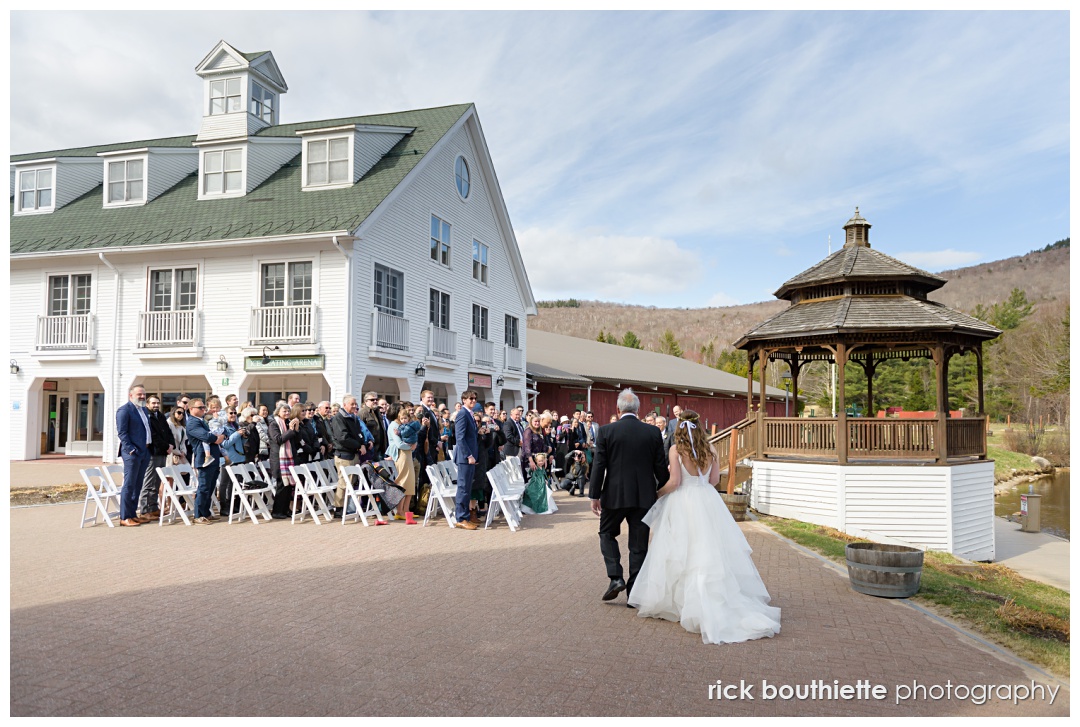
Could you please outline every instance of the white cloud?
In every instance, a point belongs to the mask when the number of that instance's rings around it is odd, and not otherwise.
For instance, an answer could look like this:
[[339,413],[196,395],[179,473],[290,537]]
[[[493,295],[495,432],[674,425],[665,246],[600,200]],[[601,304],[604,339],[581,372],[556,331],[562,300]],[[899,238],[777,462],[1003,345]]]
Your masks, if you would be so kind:
[[705,302],[705,307],[724,307],[738,305],[742,302],[723,291],[717,291]]
[[982,258],[982,254],[978,252],[949,249],[937,251],[924,251],[896,252],[893,256],[902,261],[927,270],[940,270],[973,264]]
[[540,300],[568,296],[630,302],[654,301],[658,298],[671,296],[697,284],[701,278],[702,264],[697,254],[680,247],[673,239],[587,234],[549,229],[529,228],[517,232],[517,237],[535,295]]

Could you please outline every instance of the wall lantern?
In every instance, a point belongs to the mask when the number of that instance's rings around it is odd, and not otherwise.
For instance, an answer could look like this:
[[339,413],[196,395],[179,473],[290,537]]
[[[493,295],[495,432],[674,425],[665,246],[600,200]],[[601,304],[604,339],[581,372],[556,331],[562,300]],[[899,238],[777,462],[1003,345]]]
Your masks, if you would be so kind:
[[496,385],[497,387],[502,388],[503,387],[505,382],[504,378],[501,374],[497,377],[496,381]]
[[20,368],[17,363],[13,358],[10,362],[10,370],[11,374],[16,375],[20,372]]
[[423,362],[420,362],[416,367],[414,372],[417,377],[424,378],[426,375],[426,368]]
[[266,346],[263,347],[261,364],[265,366],[270,363],[271,359],[267,352],[268,350],[275,351],[279,351],[280,347],[276,345],[272,347]]
[[216,365],[218,371],[223,371],[223,372],[228,370],[229,365],[224,355],[221,355]]

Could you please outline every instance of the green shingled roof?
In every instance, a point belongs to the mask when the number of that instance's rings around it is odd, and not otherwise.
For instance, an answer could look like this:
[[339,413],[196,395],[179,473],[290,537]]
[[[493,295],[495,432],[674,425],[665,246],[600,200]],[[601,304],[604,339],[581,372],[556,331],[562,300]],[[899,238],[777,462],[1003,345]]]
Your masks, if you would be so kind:
[[[415,127],[415,132],[405,137],[357,183],[347,188],[306,192],[301,191],[300,153],[245,197],[199,201],[197,197],[198,174],[192,174],[144,206],[103,209],[101,185],[50,214],[10,217],[11,254],[138,246],[355,229],[404,178],[472,105],[466,104],[438,108],[273,126],[263,129],[253,137],[295,137],[295,131],[351,124]],[[149,147],[191,147],[194,135],[11,156],[13,161],[66,156],[94,156],[100,152]]]

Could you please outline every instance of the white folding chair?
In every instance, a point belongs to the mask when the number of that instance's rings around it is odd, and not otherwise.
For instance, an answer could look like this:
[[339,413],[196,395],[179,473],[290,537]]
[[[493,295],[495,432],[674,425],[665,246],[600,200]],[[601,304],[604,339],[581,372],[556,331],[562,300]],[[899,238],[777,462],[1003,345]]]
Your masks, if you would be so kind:
[[495,467],[486,474],[492,486],[491,501],[488,507],[485,529],[490,528],[496,515],[501,511],[511,531],[515,531],[521,526],[522,514],[520,507],[522,492],[510,493],[506,474],[503,469]]
[[439,467],[445,462],[426,466],[431,487],[424,519],[422,526],[426,526],[433,517],[437,517],[440,509],[450,527],[454,527],[456,522],[455,509],[456,486],[450,482],[444,468]]
[[[233,484],[233,501],[230,505],[228,523],[232,523],[235,514],[238,523],[244,519],[245,513],[253,523],[260,524],[256,515],[261,515],[266,522],[272,519],[267,500],[271,495],[273,486],[262,479],[257,467],[252,463],[241,463],[228,466],[226,469]],[[245,489],[243,484],[262,480],[263,486]],[[234,512],[234,505],[236,501],[240,502],[241,507],[240,511]]]
[[[186,525],[191,525],[195,515],[195,502],[198,486],[198,477],[194,469],[187,462],[156,468],[162,485],[162,503],[160,507],[159,526],[164,524],[167,519],[171,525],[175,520],[178,514]],[[183,474],[188,474],[188,481],[184,480]],[[185,500],[184,505],[179,501],[182,496]],[[169,510],[168,516],[165,510]]]
[[272,476],[267,468],[267,462],[261,460],[257,462],[257,467],[262,479],[271,485],[271,494],[276,493],[277,487],[277,480],[279,479]]
[[505,477],[506,490],[508,494],[520,494],[524,492],[526,485],[519,461],[514,464],[507,460],[498,464],[496,468],[501,469]]
[[[384,489],[376,489],[365,475],[360,465],[350,465],[339,468],[339,479],[345,481],[345,498],[342,519],[343,526],[347,519],[360,519],[365,527],[369,525],[367,517],[372,515],[378,524],[385,524],[387,521],[379,511],[374,495],[383,493]],[[350,501],[353,505],[354,513],[347,514]]]
[[458,471],[455,463],[451,460],[447,460],[442,462],[437,463],[437,465],[445,474],[448,481],[455,484],[457,483]]
[[292,523],[302,522],[307,514],[311,515],[316,524],[322,524],[321,518],[325,516],[326,522],[330,522],[333,517],[324,495],[333,492],[333,488],[323,484],[318,474],[310,464],[289,465],[289,470],[295,485],[293,508]]
[[[114,482],[103,472],[103,468],[88,468],[80,470],[80,474],[87,487],[80,529],[88,524],[97,525],[99,513],[108,527],[114,528],[113,518],[120,519],[120,492],[115,486]],[[94,504],[93,517],[87,518],[87,509],[92,501]],[[114,505],[116,510],[109,510]]]
[[328,460],[322,460],[312,463],[313,468],[317,468],[317,473],[323,485],[330,485],[336,490],[338,483],[338,473],[335,467],[332,458]]

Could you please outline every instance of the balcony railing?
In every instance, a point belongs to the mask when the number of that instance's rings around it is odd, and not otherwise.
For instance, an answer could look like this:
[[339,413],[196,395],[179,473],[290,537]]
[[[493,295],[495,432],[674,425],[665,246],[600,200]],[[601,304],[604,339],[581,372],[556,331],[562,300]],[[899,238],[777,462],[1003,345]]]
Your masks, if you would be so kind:
[[429,343],[428,352],[429,356],[433,356],[445,359],[456,360],[456,332],[434,326],[433,324],[429,324]]
[[38,316],[36,349],[41,351],[71,349],[76,350],[89,350],[93,348],[94,338],[94,316],[87,314],[77,315]]
[[143,348],[181,346],[193,347],[199,343],[199,317],[196,310],[184,311],[140,311],[140,317],[138,347]]
[[523,353],[521,349],[504,344],[504,354],[505,368],[509,370],[519,371],[523,369]]
[[492,341],[473,336],[472,341],[472,350],[471,363],[493,368],[494,366],[494,345]]
[[406,318],[381,311],[373,308],[372,319],[372,345],[381,348],[399,351],[409,351],[409,322]]
[[251,308],[250,341],[253,346],[274,343],[314,343],[316,330],[316,307],[312,305],[298,305]]

